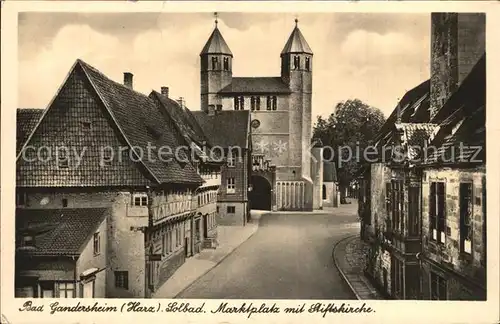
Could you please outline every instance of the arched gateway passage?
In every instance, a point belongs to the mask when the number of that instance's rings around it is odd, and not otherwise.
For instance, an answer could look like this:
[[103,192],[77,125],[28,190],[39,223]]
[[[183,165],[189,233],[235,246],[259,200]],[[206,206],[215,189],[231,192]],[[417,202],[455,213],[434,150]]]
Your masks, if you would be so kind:
[[271,210],[271,185],[267,179],[261,176],[253,175],[251,178],[252,190],[249,196],[251,209],[264,210]]

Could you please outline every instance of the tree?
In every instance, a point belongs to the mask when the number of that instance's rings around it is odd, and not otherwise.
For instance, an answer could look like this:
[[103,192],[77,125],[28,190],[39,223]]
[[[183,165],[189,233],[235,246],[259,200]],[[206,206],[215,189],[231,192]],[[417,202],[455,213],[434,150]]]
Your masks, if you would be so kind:
[[336,105],[333,113],[326,119],[319,116],[314,126],[313,137],[321,140],[324,146],[324,158],[329,161],[334,161],[337,168],[337,176],[341,194],[341,203],[346,203],[345,198],[345,192],[354,178],[355,173],[358,171],[364,159],[364,151],[368,146],[373,144],[373,141],[385,121],[384,115],[380,109],[370,106],[357,99],[340,102]]

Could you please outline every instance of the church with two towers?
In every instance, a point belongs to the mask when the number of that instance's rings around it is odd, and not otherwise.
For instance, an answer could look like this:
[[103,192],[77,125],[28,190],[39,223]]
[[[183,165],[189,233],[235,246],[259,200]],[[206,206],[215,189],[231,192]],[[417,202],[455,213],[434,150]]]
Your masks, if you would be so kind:
[[246,110],[250,112],[250,131],[252,154],[250,162],[248,196],[250,208],[272,210],[309,210],[322,208],[323,174],[323,164],[321,160],[321,147],[312,144],[312,122],[311,117],[312,101],[313,53],[300,30],[296,19],[294,28],[281,53],[281,76],[261,77],[256,76],[242,77],[233,76],[233,64],[234,56],[217,25],[217,20],[213,31],[200,54],[201,90],[201,111],[215,119],[229,111],[237,111]]

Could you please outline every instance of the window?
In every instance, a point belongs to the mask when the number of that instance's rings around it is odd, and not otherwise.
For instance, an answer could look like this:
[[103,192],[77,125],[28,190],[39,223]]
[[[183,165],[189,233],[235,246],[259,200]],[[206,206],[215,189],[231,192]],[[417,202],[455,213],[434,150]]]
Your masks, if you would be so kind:
[[408,223],[408,232],[409,236],[419,236],[420,232],[420,225],[419,221],[420,217],[419,207],[420,197],[420,187],[410,186],[409,191],[409,197],[408,201],[409,207],[408,214],[409,212]]
[[116,271],[114,272],[115,276],[115,287],[118,288],[128,289],[128,271]]
[[239,110],[239,104],[240,100],[239,102],[239,97],[234,97],[234,110]]
[[472,183],[461,183],[460,186],[460,244],[460,248],[461,252],[471,253],[472,229],[472,223],[471,225],[472,217]]
[[219,206],[216,207],[216,212],[219,213]]
[[234,215],[235,211],[235,206],[227,206],[227,213],[233,213]]
[[325,200],[327,199],[326,185],[323,185],[322,188],[322,199]]
[[267,96],[267,110],[271,110],[272,108],[272,101],[271,96]]
[[96,255],[100,254],[100,234],[99,232],[95,232],[93,236],[93,251],[94,255]]
[[310,59],[311,58],[307,57],[305,59],[305,69],[306,71],[310,71]]
[[216,70],[218,67],[218,58],[216,57],[212,57],[212,70]]
[[404,197],[403,180],[396,180],[392,182],[392,220],[393,230],[399,230],[402,234],[404,231],[404,221],[403,223],[404,215]]
[[227,57],[223,59],[223,69],[226,71],[230,70],[229,69],[229,57],[228,59]]
[[[386,185],[386,209],[388,219],[389,217],[389,216],[392,212],[392,199],[391,197],[392,193],[391,189],[392,185],[390,182],[387,182]],[[389,231],[389,228],[388,229]]]
[[69,168],[69,161],[66,150],[61,150],[57,152],[58,156],[57,154],[56,158],[58,162],[58,168],[62,169],[66,169]]
[[83,130],[90,130],[91,128],[91,122],[87,121],[82,121],[81,124]]
[[256,110],[260,110],[260,97],[256,97]]
[[236,162],[236,158],[238,157],[238,154],[236,150],[230,150],[232,149],[228,150],[228,167],[234,167]]
[[56,297],[61,298],[75,298],[75,284],[71,282],[60,282],[62,283],[57,283],[57,292],[58,292]]
[[21,242],[21,246],[24,247],[34,247],[34,237],[31,235],[24,235],[22,238]]
[[256,97],[252,96],[251,99],[251,109],[253,112],[256,108]]
[[134,195],[133,196],[133,205],[136,206],[140,207],[144,207],[148,205],[148,196],[145,194],[136,194]]
[[234,98],[234,109],[237,110],[244,110],[244,97],[242,96],[237,96],[235,97]]
[[27,205],[27,196],[26,192],[19,190],[16,193],[16,205],[19,206],[23,206]]
[[245,108],[245,103],[244,98],[245,97],[241,96],[239,98],[240,104],[239,102],[240,110],[244,110]]
[[277,110],[277,98],[278,97],[274,96],[272,98],[272,110]]
[[300,69],[300,57],[298,56],[294,56],[294,69],[296,70]]
[[63,200],[62,198],[62,207],[67,207],[68,205],[68,199],[64,198]]
[[228,194],[232,194],[235,193],[235,178],[228,178],[227,181],[227,192]]
[[433,272],[431,272],[431,299],[434,300],[447,300],[447,284],[445,279]]
[[217,106],[216,104],[216,109],[217,111],[221,111],[222,109],[222,105],[218,104]]
[[444,182],[432,182],[430,188],[429,213],[430,229],[430,233],[431,239],[440,243],[445,243],[445,191]]

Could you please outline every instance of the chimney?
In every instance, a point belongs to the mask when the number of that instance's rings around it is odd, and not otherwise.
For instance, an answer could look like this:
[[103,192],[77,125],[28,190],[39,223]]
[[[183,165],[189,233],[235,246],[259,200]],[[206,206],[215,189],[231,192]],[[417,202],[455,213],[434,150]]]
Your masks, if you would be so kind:
[[124,72],[124,85],[129,88],[132,89],[133,89],[133,74],[129,72]]
[[163,86],[161,88],[161,94],[166,97],[168,98],[169,96],[169,87]]
[[184,99],[183,97],[179,97],[179,99],[177,101],[181,108],[184,108]]

